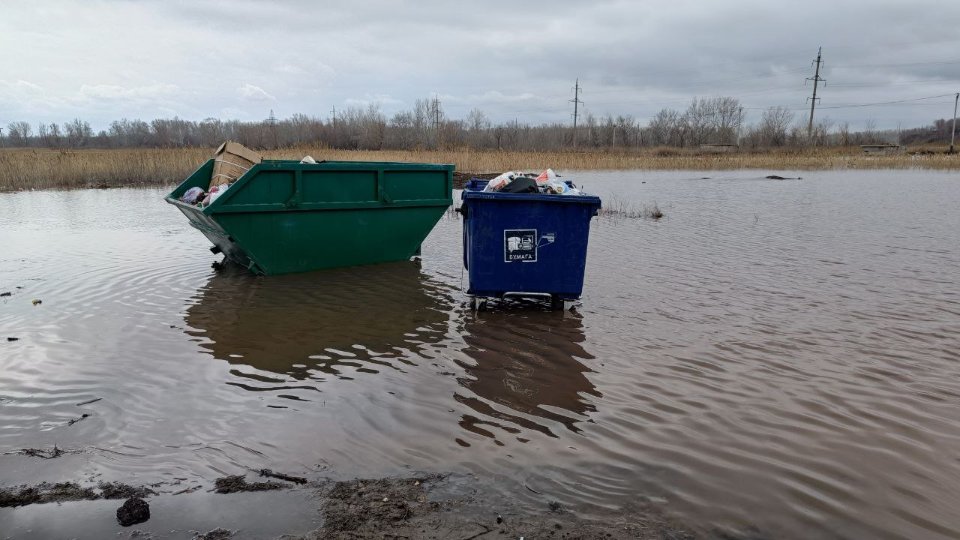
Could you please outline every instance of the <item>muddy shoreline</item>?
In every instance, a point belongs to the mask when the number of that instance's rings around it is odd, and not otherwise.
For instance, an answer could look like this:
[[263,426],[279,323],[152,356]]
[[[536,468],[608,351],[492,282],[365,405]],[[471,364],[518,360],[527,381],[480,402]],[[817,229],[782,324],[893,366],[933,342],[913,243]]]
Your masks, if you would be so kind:
[[[299,477],[288,476],[289,480],[275,480],[283,473],[219,477],[207,490],[210,497],[273,490],[288,490],[310,498],[322,523],[320,527],[305,534],[299,533],[278,536],[290,540],[389,538],[482,538],[486,537],[527,538],[616,538],[688,540],[704,538],[745,539],[767,538],[754,532],[698,530],[679,521],[650,501],[630,501],[621,508],[584,517],[547,497],[539,508],[531,508],[496,495],[489,485],[468,474],[424,474],[402,477],[336,481],[327,479],[302,483]],[[47,505],[44,510],[53,513],[60,511],[64,503],[109,499],[117,500],[144,499],[149,503],[163,497],[177,497],[177,494],[158,493],[147,486],[133,486],[117,482],[86,486],[71,482],[0,488],[0,508]],[[226,522],[204,534],[198,533],[194,538],[243,536],[244,523]],[[166,536],[160,531],[150,533],[150,520],[137,525],[137,537],[160,538]],[[172,519],[154,511],[153,518]],[[258,477],[275,478],[264,482],[256,481]]]

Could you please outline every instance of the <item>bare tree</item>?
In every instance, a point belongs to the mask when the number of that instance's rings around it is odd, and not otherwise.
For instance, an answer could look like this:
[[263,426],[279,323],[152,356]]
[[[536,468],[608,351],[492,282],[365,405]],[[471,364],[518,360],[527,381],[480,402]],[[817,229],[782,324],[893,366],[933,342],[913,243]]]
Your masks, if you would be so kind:
[[787,130],[795,115],[792,111],[785,107],[779,106],[767,108],[763,113],[760,121],[759,132],[764,145],[771,146],[783,146],[786,142],[787,134]]
[[709,124],[713,131],[713,138],[712,142],[726,144],[732,144],[736,142],[737,132],[742,121],[742,108],[738,99],[730,97],[718,97],[707,100],[707,108],[710,114],[709,119]]
[[649,127],[651,138],[651,144],[656,145],[667,145],[680,146],[682,143],[679,136],[680,120],[680,113],[673,109],[661,109],[649,123]]
[[23,121],[15,121],[7,125],[8,133],[7,137],[13,147],[25,147],[29,145],[29,140],[32,134],[32,129],[30,123]]
[[849,122],[845,122],[840,124],[838,130],[839,145],[844,146],[848,146],[850,143],[850,137]]
[[93,134],[90,124],[76,117],[73,121],[66,123],[64,127],[66,136],[70,145],[73,147],[80,147],[84,146]]
[[683,121],[690,136],[690,142],[692,146],[699,146],[707,141],[712,113],[709,102],[695,97],[683,116]]

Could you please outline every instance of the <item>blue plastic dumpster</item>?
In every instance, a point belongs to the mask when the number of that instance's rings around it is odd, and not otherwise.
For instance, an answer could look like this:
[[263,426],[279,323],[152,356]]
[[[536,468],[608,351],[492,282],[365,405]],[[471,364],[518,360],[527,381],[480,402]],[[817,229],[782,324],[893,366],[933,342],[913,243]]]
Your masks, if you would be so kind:
[[599,211],[602,202],[597,196],[588,195],[520,194],[482,191],[487,180],[472,179],[467,183],[461,196],[463,202],[458,211],[463,215],[464,263],[469,279],[468,294],[474,297],[501,298],[512,296],[549,298],[554,308],[562,306],[564,300],[576,300],[582,295],[590,221]]

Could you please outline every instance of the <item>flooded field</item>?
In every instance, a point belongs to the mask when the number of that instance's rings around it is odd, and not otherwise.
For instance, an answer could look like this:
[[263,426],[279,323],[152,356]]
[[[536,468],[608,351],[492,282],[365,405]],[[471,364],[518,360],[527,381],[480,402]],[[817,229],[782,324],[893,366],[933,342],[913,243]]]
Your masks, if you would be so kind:
[[[169,499],[201,502],[217,477],[269,468],[312,479],[396,476],[417,473],[468,473],[487,480],[511,507],[555,502],[586,517],[645,498],[696,528],[750,530],[771,538],[960,538],[960,253],[960,175],[927,171],[803,172],[803,180],[768,180],[756,171],[578,173],[573,179],[608,202],[639,210],[656,202],[664,219],[596,218],[592,225],[584,297],[574,312],[554,313],[529,305],[474,313],[462,291],[461,224],[455,214],[442,220],[424,245],[421,261],[269,278],[212,269],[207,240],[153,189],[0,194],[0,294],[0,346],[0,487],[62,481],[120,481],[170,494],[198,489]],[[0,509],[0,531],[27,534],[36,524],[71,510],[67,504]],[[309,529],[311,512],[281,501],[275,518]],[[116,523],[88,531],[80,520],[70,526],[70,535],[116,533]],[[54,460],[24,454],[21,449],[54,449],[65,452]],[[239,516],[233,527],[261,533]]]

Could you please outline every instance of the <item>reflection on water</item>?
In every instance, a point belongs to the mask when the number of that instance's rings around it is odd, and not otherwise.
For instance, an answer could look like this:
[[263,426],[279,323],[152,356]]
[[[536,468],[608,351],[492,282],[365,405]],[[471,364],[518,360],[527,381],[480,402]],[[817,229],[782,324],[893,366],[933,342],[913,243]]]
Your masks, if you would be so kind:
[[[431,281],[413,261],[354,268],[266,277],[251,275],[241,268],[229,265],[200,289],[185,318],[189,334],[198,338],[200,346],[219,359],[298,379],[324,379],[324,375],[343,376],[343,368],[354,368],[353,372],[375,373],[381,368],[397,368],[398,363],[410,363],[409,357],[428,343],[436,343],[444,337],[448,318],[445,304],[449,302],[449,288]],[[264,376],[246,374],[261,382],[275,382]],[[250,385],[239,385],[252,391],[261,389]]]
[[587,413],[596,410],[584,397],[584,393],[601,398],[600,393],[585,375],[590,369],[581,362],[595,358],[583,349],[585,338],[581,315],[571,312],[548,312],[541,306],[517,302],[506,305],[495,306],[495,310],[466,314],[463,319],[464,340],[468,346],[461,351],[474,362],[458,361],[467,374],[458,379],[459,383],[473,394],[458,392],[455,398],[478,414],[463,415],[460,425],[469,431],[497,439],[489,429],[493,427],[515,435],[525,430],[533,430],[556,438],[547,425],[537,422],[538,418],[560,423],[578,433],[577,423],[587,421]]

